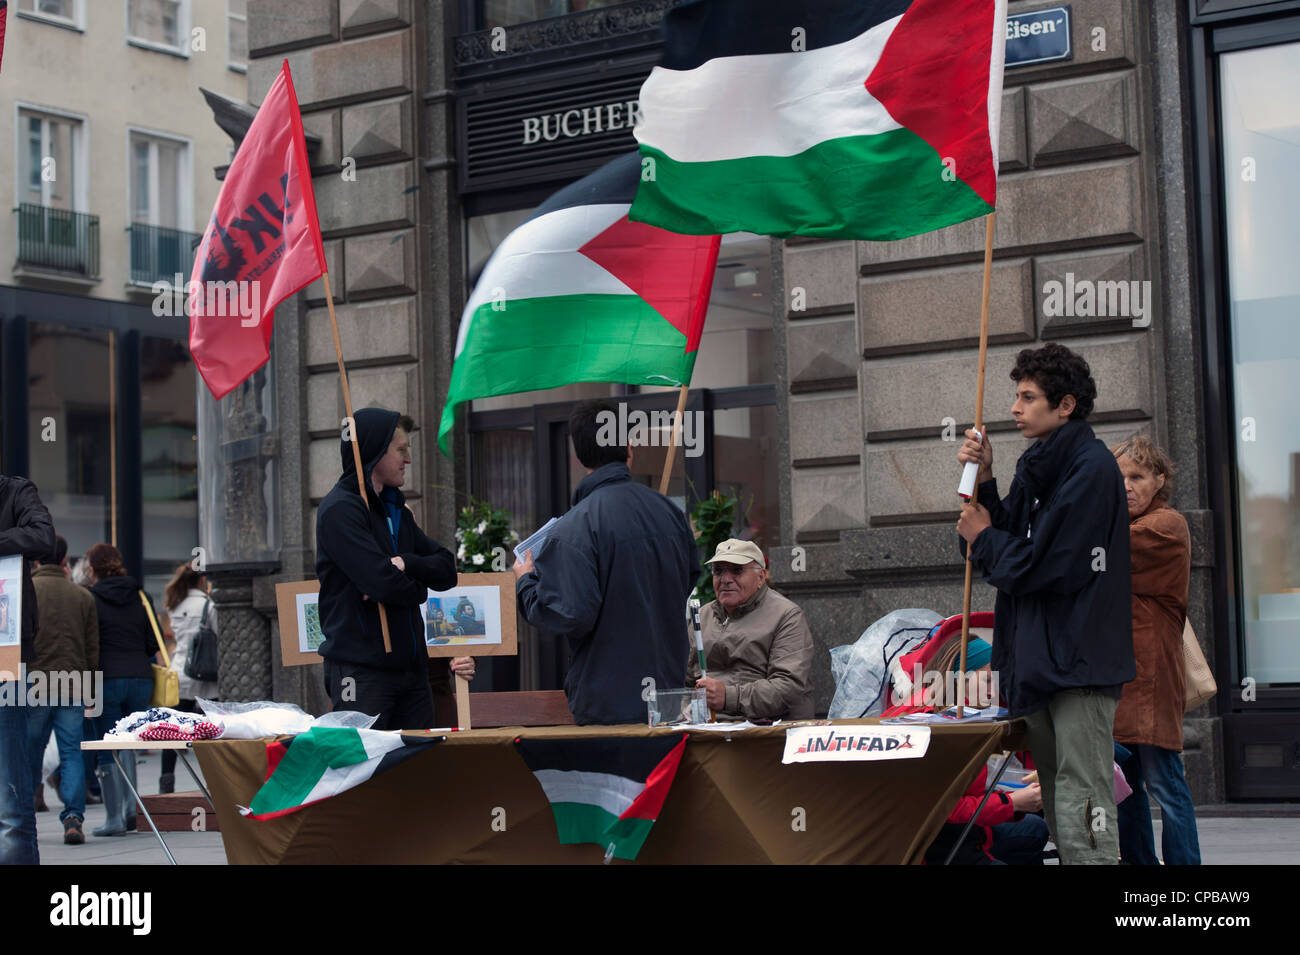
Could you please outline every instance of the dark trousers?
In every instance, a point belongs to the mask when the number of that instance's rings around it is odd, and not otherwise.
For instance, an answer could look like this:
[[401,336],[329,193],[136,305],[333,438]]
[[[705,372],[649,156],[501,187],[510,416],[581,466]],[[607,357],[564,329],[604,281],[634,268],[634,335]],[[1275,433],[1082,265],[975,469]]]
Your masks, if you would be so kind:
[[1027,813],[1021,820],[1004,823],[992,827],[993,837],[991,851],[995,858],[1008,865],[1043,865],[1043,849],[1048,840],[1048,828],[1046,822],[1039,816]]
[[1165,865],[1200,865],[1201,861],[1195,813],[1179,753],[1148,744],[1126,744],[1132,754],[1119,765],[1134,793],[1118,805],[1118,816],[1121,856],[1124,862],[1133,865],[1158,865],[1149,800],[1154,797],[1162,812],[1162,854]]
[[[177,755],[175,750],[163,750],[161,756],[161,775],[174,775],[175,766],[177,761]],[[180,699],[177,706],[172,708],[180,712],[199,713],[196,699]]]
[[385,670],[348,663],[339,663],[326,659],[324,663],[324,683],[335,710],[351,710],[379,716],[373,728],[380,730],[407,729],[413,730],[434,728],[435,724],[433,699],[429,684],[427,668],[422,661],[417,667],[400,670]]
[[[28,752],[27,706],[0,705],[0,865],[39,865],[39,857],[34,806],[34,787],[31,777],[31,762]],[[15,691],[25,696],[26,688],[20,683]]]

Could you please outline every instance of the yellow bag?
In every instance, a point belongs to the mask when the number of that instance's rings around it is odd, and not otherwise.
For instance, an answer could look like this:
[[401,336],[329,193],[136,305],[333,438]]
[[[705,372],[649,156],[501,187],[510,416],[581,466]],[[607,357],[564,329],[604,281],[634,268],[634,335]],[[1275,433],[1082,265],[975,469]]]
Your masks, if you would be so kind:
[[149,619],[165,666],[152,664],[153,680],[153,691],[150,702],[150,707],[176,707],[179,703],[179,675],[170,668],[170,662],[153,609],[142,589],[139,594]]
[[1215,696],[1217,692],[1216,682],[1200,647],[1189,620],[1186,620],[1183,635],[1183,645],[1186,689],[1185,712],[1188,712]]

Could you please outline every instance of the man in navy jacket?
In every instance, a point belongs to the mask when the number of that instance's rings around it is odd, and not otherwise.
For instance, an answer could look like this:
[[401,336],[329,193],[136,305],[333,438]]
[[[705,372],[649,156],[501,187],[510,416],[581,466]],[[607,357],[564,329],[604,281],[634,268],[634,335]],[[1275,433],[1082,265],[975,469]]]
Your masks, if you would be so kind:
[[1130,610],[1129,533],[1125,486],[1114,458],[1086,422],[1097,392],[1087,363],[1067,348],[1051,342],[1040,349],[1021,351],[1011,375],[1018,387],[1011,411],[1023,436],[1038,440],[1020,456],[1008,495],[1000,501],[992,474],[992,447],[969,431],[958,460],[980,462],[978,500],[964,506],[957,528],[986,580],[997,588],[992,665],[1012,715],[1026,717],[1032,754],[1040,773],[1044,813],[1063,864],[1115,864],[1118,859],[1118,830],[1113,788],[1113,719],[1123,684],[1136,677]]
[[599,440],[615,409],[610,402],[590,401],[576,406],[568,426],[577,457],[588,473],[574,492],[574,505],[551,529],[536,556],[529,550],[514,566],[520,612],[531,624],[550,633],[570,637],[573,654],[564,687],[575,721],[580,724],[615,724],[647,720],[646,690],[680,689],[685,683],[686,638],[684,625],[686,602],[700,571],[698,550],[683,512],[666,497],[632,480],[626,443]]
[[[336,710],[356,710],[379,717],[375,729],[425,729],[435,725],[421,609],[428,591],[453,589],[458,577],[453,554],[420,531],[400,489],[410,457],[409,434],[415,422],[393,411],[370,407],[357,411],[341,442],[342,476],[318,507],[316,530],[320,624],[325,640],[321,645],[326,689]],[[363,503],[358,488],[350,436],[358,441],[367,488],[367,502]],[[386,607],[392,652],[385,653],[378,611],[380,602]],[[473,675],[472,658],[458,658],[451,666],[462,675]]]

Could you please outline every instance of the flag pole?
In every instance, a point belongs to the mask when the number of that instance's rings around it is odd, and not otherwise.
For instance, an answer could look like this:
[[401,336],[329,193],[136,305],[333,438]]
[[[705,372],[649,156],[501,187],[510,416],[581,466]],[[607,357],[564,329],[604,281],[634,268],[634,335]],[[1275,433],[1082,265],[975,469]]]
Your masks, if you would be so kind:
[[669,484],[677,446],[680,439],[682,421],[688,393],[688,384],[682,384],[680,388],[669,448],[667,452],[659,489],[662,495],[666,496]]
[[[344,399],[346,416],[352,426],[350,430],[352,439],[349,443],[352,447],[359,491],[363,504],[369,510],[368,496],[357,436],[355,432],[355,423],[348,379],[341,349],[340,336],[334,306],[331,286],[327,271],[322,271],[321,276],[324,283],[324,289]],[[391,641],[385,607],[379,602],[378,607],[385,652],[391,653]]]
[[[990,212],[986,218],[986,232],[984,253],[977,382],[974,421],[973,429],[983,434],[982,441],[987,441],[982,421],[989,322],[991,265],[993,245],[995,212]],[[964,586],[960,658],[957,683],[959,687],[959,715],[963,716],[966,702],[966,672],[973,576],[973,562],[970,557],[970,546],[968,543]],[[978,502],[978,484],[972,501]]]
[[117,472],[116,449],[116,400],[115,385],[116,373],[115,350],[115,331],[110,328],[108,341],[109,361],[109,396],[110,414],[109,418],[110,442],[110,542],[115,548],[117,545]]

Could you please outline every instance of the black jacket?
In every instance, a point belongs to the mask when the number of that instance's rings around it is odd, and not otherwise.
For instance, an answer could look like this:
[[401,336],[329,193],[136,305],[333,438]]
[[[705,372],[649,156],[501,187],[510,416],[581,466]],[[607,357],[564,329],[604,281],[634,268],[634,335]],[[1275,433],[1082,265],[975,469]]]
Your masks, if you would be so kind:
[[521,613],[534,627],[571,638],[573,652],[564,687],[576,722],[606,724],[641,722],[647,718],[646,677],[659,689],[682,688],[685,677],[685,604],[700,571],[697,548],[684,515],[669,499],[632,480],[626,464],[614,463],[602,466],[583,479],[574,493],[574,507],[553,526],[534,561],[536,570],[517,581],[517,596]]
[[[388,449],[399,419],[399,413],[370,407],[354,413],[354,429],[362,458],[369,508],[362,502],[358,489],[351,442],[340,441],[343,475],[318,507],[316,530],[317,554],[316,572],[320,583],[319,614],[324,641],[319,650],[325,659],[391,670],[427,667],[427,653],[420,610],[429,589],[445,591],[456,586],[457,574],[453,554],[422,533],[398,488],[385,488],[383,501],[373,493],[369,474]],[[385,653],[377,604],[382,601],[387,611],[392,653]],[[391,563],[391,556],[402,556],[406,569],[404,573]],[[390,532],[390,515],[399,526],[395,543]]]
[[23,556],[22,579],[22,620],[16,622],[20,627],[20,660],[29,663],[34,659],[34,638],[38,627],[36,594],[32,584],[29,561],[36,560],[44,562],[52,560],[55,543],[55,532],[50,514],[41,500],[35,484],[25,478],[0,475],[0,557],[19,555]]
[[995,480],[980,484],[979,500],[990,512],[993,526],[983,531],[972,544],[972,556],[988,582],[997,588],[992,663],[1013,717],[1045,708],[1051,696],[1062,689],[1091,687],[1118,698],[1123,684],[1135,678],[1130,591],[1129,523],[1123,479],[1115,459],[1086,422],[1070,420],[1022,454],[1007,497],[999,502]]
[[140,597],[141,590],[134,578],[127,576],[111,576],[98,581],[89,589],[95,600],[99,629],[100,652],[99,665],[106,679],[144,678],[152,680],[151,662],[158,649],[157,639]]

